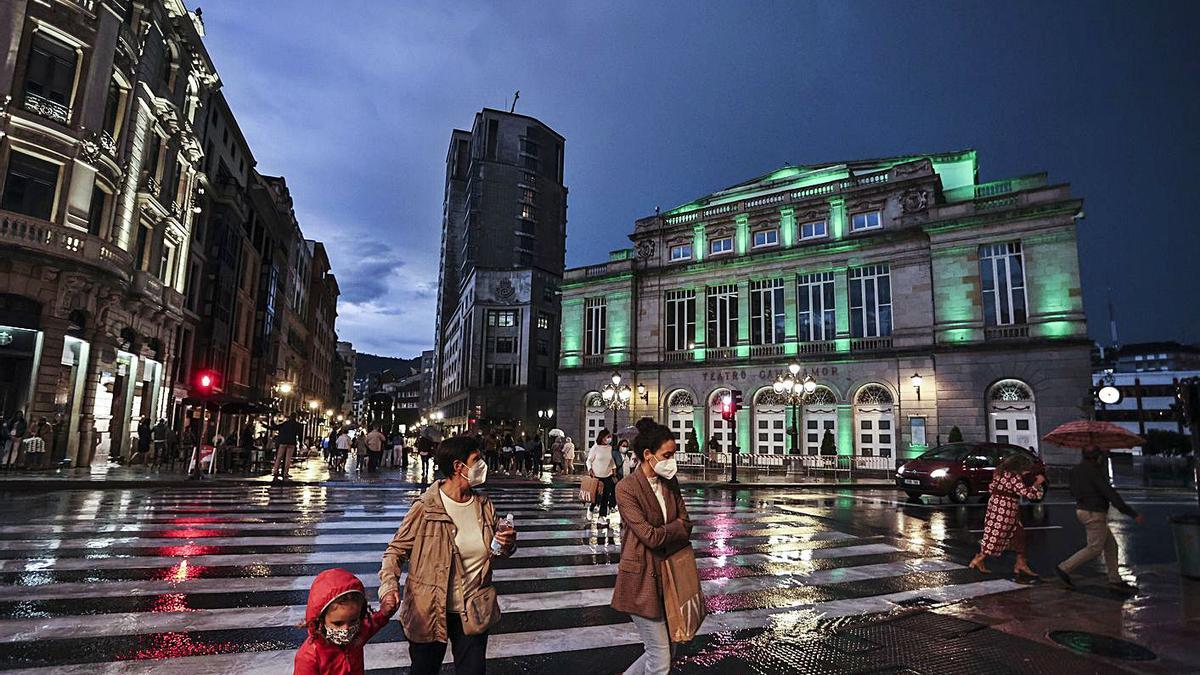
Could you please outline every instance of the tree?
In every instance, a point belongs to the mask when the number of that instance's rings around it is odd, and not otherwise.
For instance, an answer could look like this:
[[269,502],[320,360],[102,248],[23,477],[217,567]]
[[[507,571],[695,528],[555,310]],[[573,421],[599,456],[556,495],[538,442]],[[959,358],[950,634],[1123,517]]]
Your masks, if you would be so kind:
[[833,435],[830,429],[826,429],[821,442],[820,451],[821,455],[836,455],[836,447]]
[[950,431],[948,437],[948,442],[952,443],[963,442],[963,436],[961,431],[958,426],[954,426]]

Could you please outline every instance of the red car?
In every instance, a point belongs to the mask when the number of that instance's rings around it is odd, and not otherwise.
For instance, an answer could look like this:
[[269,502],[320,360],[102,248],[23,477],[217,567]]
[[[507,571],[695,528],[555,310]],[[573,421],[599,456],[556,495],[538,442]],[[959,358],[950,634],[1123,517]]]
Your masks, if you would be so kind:
[[1031,483],[1036,474],[1045,474],[1045,466],[1040,457],[1028,450],[1015,445],[985,442],[964,442],[944,445],[930,450],[900,466],[896,473],[896,484],[913,500],[925,494],[949,498],[956,503],[965,503],[971,496],[987,494],[997,463],[1014,453],[1021,453],[1030,457],[1034,463],[1027,480]]

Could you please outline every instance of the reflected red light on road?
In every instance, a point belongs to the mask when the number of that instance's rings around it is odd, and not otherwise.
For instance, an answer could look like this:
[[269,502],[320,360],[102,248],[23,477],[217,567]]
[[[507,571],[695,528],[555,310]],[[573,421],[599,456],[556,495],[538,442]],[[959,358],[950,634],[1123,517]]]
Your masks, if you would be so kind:
[[201,576],[206,569],[204,566],[190,565],[186,559],[157,575],[157,579],[174,583],[180,583]]
[[171,557],[185,557],[211,554],[217,552],[218,547],[212,546],[204,546],[192,544],[185,544],[187,545],[160,547],[153,549],[153,554],[158,556]]
[[235,652],[239,650],[238,646],[230,642],[214,643],[203,643],[194,640],[186,634],[180,633],[167,633],[154,636],[155,644],[138,650],[132,653],[118,656],[119,660],[144,660],[163,659]]
[[182,529],[165,531],[160,535],[165,538],[194,538],[215,537],[222,536],[223,532],[221,530],[211,529],[186,528]]
[[172,593],[163,595],[157,597],[150,611],[158,613],[175,612],[192,612],[197,610],[188,606],[185,595],[181,593]]

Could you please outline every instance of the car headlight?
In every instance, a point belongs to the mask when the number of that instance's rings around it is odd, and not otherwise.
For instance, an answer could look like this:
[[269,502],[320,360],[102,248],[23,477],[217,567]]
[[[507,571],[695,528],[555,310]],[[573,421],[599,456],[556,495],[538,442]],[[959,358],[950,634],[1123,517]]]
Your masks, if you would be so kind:
[[905,472],[905,468],[903,465],[897,468],[897,475],[903,475]]
[[929,474],[931,479],[940,479],[945,477],[950,471],[946,468],[940,468],[934,470]]

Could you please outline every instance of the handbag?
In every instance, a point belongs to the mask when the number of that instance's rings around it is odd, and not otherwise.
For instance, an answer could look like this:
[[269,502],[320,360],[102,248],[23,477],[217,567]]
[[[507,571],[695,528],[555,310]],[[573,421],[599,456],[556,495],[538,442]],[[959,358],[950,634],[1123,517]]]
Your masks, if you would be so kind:
[[581,500],[587,503],[595,503],[598,494],[603,490],[600,481],[593,476],[584,476],[581,483],[579,496]]
[[707,613],[704,597],[701,588],[694,552],[689,544],[659,562],[660,576],[662,584],[665,615],[669,637],[672,642],[688,642],[696,635]]

